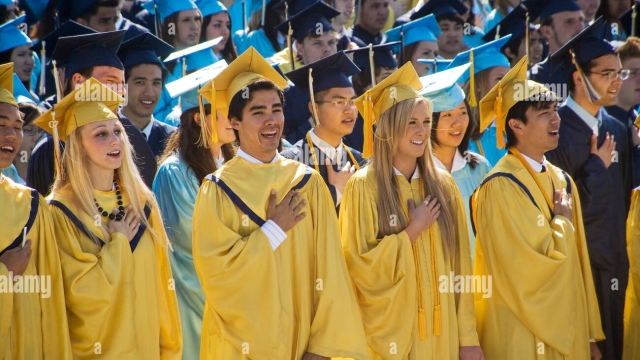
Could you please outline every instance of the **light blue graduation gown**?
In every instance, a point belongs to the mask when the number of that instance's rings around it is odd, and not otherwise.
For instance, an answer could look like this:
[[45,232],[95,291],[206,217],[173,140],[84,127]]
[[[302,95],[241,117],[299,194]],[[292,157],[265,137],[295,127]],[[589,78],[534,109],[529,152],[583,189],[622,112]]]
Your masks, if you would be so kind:
[[[464,204],[467,221],[467,226],[469,233],[470,253],[473,260],[475,249],[475,235],[471,223],[471,217],[469,200],[473,193],[478,187],[486,175],[488,174],[492,167],[486,159],[475,152],[469,151],[469,153],[476,156],[480,159],[480,163],[473,169],[459,152],[456,152],[451,174],[460,192]],[[436,165],[441,168],[446,170],[446,167],[434,156],[433,158]]]
[[183,337],[183,360],[200,359],[200,344],[202,321],[204,311],[205,297],[197,276],[193,261],[192,248],[192,215],[200,183],[193,172],[179,155],[172,155],[163,162],[160,166],[153,184],[153,190],[158,202],[167,234],[173,246],[173,252],[169,252],[169,256],[175,284],[180,314]]
[[250,32],[248,34],[242,31],[234,33],[233,40],[236,47],[239,55],[252,46],[265,58],[271,57],[276,54],[276,51],[271,43],[262,29],[258,29]]
[[485,41],[482,40],[482,37],[486,34],[479,28],[474,26],[475,34],[471,35],[469,35],[465,34],[463,38],[463,43],[470,47],[470,48],[474,48],[479,46],[485,44]]
[[497,137],[497,132],[495,126],[490,126],[483,132],[481,137],[479,141],[482,147],[482,152],[479,148],[476,141],[471,140],[469,144],[469,150],[476,153],[480,154],[486,158],[493,168],[496,164],[507,152],[506,148],[498,149],[496,145]]
[[3,168],[1,171],[2,175],[3,175],[8,178],[9,178],[18,184],[25,185],[26,187],[26,182],[21,178],[17,171],[17,170],[13,164],[11,164],[11,166],[7,168]]

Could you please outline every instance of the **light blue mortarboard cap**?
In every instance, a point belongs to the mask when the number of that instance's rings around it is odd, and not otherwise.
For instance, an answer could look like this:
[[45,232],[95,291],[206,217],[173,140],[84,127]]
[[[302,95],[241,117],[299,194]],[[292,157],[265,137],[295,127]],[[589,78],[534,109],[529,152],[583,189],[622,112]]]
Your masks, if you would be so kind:
[[465,98],[465,94],[461,87],[457,84],[458,79],[467,72],[471,64],[466,64],[442,71],[435,74],[424,76],[420,78],[423,88],[420,93],[423,97],[427,98],[432,102],[433,108],[433,112],[440,112],[455,109]]

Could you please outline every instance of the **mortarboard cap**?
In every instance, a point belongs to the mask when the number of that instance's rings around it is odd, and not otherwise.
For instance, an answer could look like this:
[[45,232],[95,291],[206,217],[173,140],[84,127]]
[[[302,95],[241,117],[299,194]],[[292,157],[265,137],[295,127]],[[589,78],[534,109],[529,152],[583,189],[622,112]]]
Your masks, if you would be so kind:
[[163,58],[169,55],[174,49],[172,46],[153,35],[149,33],[144,33],[122,43],[118,51],[118,56],[125,68],[142,64],[155,64],[164,67],[162,61],[158,58]]
[[431,14],[437,17],[444,15],[452,14],[457,15],[463,15],[468,9],[461,1],[457,0],[429,0],[417,11],[410,16],[410,20],[415,20]]
[[434,74],[445,70],[450,65],[453,60],[449,59],[437,58],[435,59],[418,59],[418,62],[424,64],[430,65],[429,74]]
[[[50,0],[25,0],[20,2],[20,9],[25,11],[26,15],[26,22],[30,25],[35,24],[43,15]],[[13,3],[13,0],[4,0],[4,2],[9,4]]]
[[14,72],[13,77],[13,95],[17,103],[19,104],[28,102],[35,103],[35,101],[31,94],[20,80],[18,76]]
[[331,19],[341,14],[340,12],[325,3],[321,0],[317,0],[316,2],[299,12],[289,17],[289,19],[276,26],[276,29],[285,34],[288,34],[289,24],[293,31],[292,35],[297,42],[302,42],[309,33],[318,31],[319,28],[322,32],[334,30],[331,24]]
[[599,96],[592,87],[581,68],[584,64],[602,56],[615,53],[614,47],[604,38],[606,28],[603,18],[599,17],[596,21],[570,40],[561,48],[551,55],[550,60],[553,73],[558,73],[561,78],[566,81],[576,70],[579,72],[587,91],[587,95],[591,101],[599,99]]
[[454,109],[462,103],[465,98],[465,94],[463,90],[457,83],[458,79],[467,71],[471,64],[466,64],[442,71],[432,75],[428,75],[420,78],[423,87],[420,93],[423,97],[427,98],[432,102],[433,112],[437,112],[448,111]]
[[160,23],[164,22],[165,19],[171,15],[177,12],[187,10],[197,10],[198,8],[193,0],[152,0],[145,3],[141,5],[151,14],[155,15],[155,6],[158,10]]
[[422,88],[422,84],[412,64],[408,61],[404,66],[376,85],[369,89],[354,101],[364,120],[364,141],[363,156],[366,157],[373,155],[373,126],[378,120],[383,113],[397,103],[405,100],[422,97],[418,91]]
[[13,94],[14,88],[14,78],[13,63],[8,63],[0,65],[0,103],[7,103],[17,107],[18,104]]
[[[372,47],[374,54],[373,59],[374,63],[374,67],[396,68],[398,65],[394,57],[392,49],[400,42],[391,42],[377,45]],[[362,70],[371,68],[369,57],[369,46],[357,49],[343,51],[347,54],[352,53],[353,55],[353,62]]]
[[0,26],[0,53],[23,45],[32,44],[31,39],[23,32],[22,27],[26,31],[28,26],[24,23],[25,19],[25,15],[22,15],[1,25]]
[[520,101],[526,101],[530,99],[535,99],[555,101],[556,96],[543,85],[531,80],[527,80],[527,56],[524,56],[493,88],[480,102],[480,132],[483,132],[494,120],[496,121],[497,143],[497,148],[503,148],[505,144],[504,136],[506,127],[506,119],[509,109]]
[[4,6],[15,5],[14,0],[0,0],[0,6]]
[[96,66],[108,66],[117,68],[123,70],[123,66],[120,60],[116,54],[119,48],[125,32],[124,30],[117,31],[64,37],[60,38],[57,43],[52,58],[56,63],[66,66],[65,74],[68,79],[75,73],[83,69]]
[[532,23],[539,15],[535,12],[530,10],[521,3],[516,7],[488,32],[482,37],[482,41],[489,42],[501,38],[511,33],[511,38],[503,47],[520,40],[525,34],[527,29],[527,13],[529,14],[528,21],[529,31],[535,31],[538,27]]
[[185,68],[183,68],[183,76],[186,75],[187,71],[191,72],[208,66],[218,61],[213,52],[212,48],[218,44],[222,39],[221,36],[214,39],[204,42],[170,54],[162,61],[166,63],[168,62],[179,59],[185,63]]
[[420,41],[426,41],[437,42],[437,36],[442,34],[437,21],[433,13],[426,16],[412,21],[400,26],[391,29],[386,32],[387,37],[387,41],[391,42],[394,41],[403,41],[403,47]]
[[227,10],[227,8],[220,2],[216,0],[196,0],[195,3],[198,8],[202,14],[203,19],[204,18],[210,15],[216,14]]
[[625,32],[629,36],[636,36],[636,37],[640,35],[640,24],[637,18],[639,9],[638,8],[638,4],[634,3],[632,7],[621,16],[619,18]]
[[[45,54],[47,58],[51,58],[59,39],[65,37],[98,33],[95,30],[80,24],[70,19],[57,29],[47,35],[38,43],[31,47],[32,50],[40,54],[42,47],[43,41],[44,43]],[[61,67],[65,65],[58,62],[56,66]]]
[[[575,0],[528,0],[523,2],[525,6],[529,9],[539,9],[539,12],[538,12],[540,20],[548,18],[557,13],[568,11],[581,11],[581,9]],[[535,18],[531,16],[531,20],[535,20]]]

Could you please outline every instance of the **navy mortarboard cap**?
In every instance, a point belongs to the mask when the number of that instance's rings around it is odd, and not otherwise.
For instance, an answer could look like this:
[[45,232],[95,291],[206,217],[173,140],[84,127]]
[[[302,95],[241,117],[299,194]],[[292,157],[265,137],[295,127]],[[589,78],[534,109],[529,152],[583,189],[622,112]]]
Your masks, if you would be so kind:
[[537,18],[538,14],[528,9],[521,3],[516,7],[488,32],[482,37],[482,41],[489,42],[511,34],[511,39],[503,46],[512,45],[509,43],[520,41],[521,37],[525,35],[527,30],[527,26],[529,27],[529,31],[536,31],[538,27],[531,22]]
[[452,110],[459,106],[465,99],[465,93],[457,83],[460,77],[467,71],[471,64],[466,64],[442,71],[435,74],[424,76],[420,78],[423,87],[420,93],[423,97],[430,99],[433,107],[433,112],[439,112]]
[[163,67],[163,62],[158,58],[163,58],[169,55],[174,49],[172,46],[153,35],[149,33],[144,33],[122,43],[118,51],[118,56],[125,68],[142,64],[155,64]]
[[[20,2],[20,9],[25,11],[26,15],[26,22],[30,25],[34,24],[41,19],[48,4],[50,0],[25,0]],[[14,0],[4,0],[5,3],[11,4]]]
[[35,104],[35,101],[33,97],[16,74],[14,72],[13,77],[14,77],[13,82],[13,95],[16,100],[18,104],[30,102]]
[[639,9],[636,2],[630,9],[621,16],[619,18],[625,32],[629,36],[635,36],[637,37],[640,33],[640,24],[638,21],[637,17]]
[[161,24],[165,19],[171,15],[177,12],[187,10],[197,10],[198,8],[193,0],[152,0],[147,2],[142,5],[150,13],[155,15],[155,8],[157,7],[159,14],[159,18]]
[[461,1],[457,0],[429,0],[417,11],[410,16],[410,20],[415,20],[423,17],[430,14],[434,14],[437,17],[450,14],[457,15],[463,15],[468,9]]
[[[41,53],[42,45],[44,43],[45,54],[47,58],[51,58],[59,39],[63,37],[91,34],[97,33],[95,30],[80,24],[70,19],[57,29],[46,36],[31,48],[34,51]],[[61,65],[58,61],[59,68]]]
[[309,75],[311,71],[313,93],[315,93],[334,88],[339,88],[352,87],[349,77],[360,72],[360,70],[349,57],[342,52],[339,52],[328,57],[322,59],[285,74],[295,86],[304,93],[310,92],[309,81]]
[[64,74],[69,78],[75,73],[81,70],[96,66],[108,66],[120,69],[124,69],[122,63],[118,57],[117,52],[119,48],[125,32],[124,30],[117,31],[74,36],[60,38],[57,43],[52,58],[58,64],[64,65],[66,69]]
[[64,19],[76,20],[93,4],[102,0],[67,0],[63,1],[58,5],[59,11]]
[[593,90],[589,82],[581,68],[584,64],[599,57],[616,53],[611,43],[604,39],[606,28],[604,20],[601,15],[593,24],[589,26],[573,38],[557,51],[550,57],[552,72],[557,73],[566,80],[572,75],[574,71],[578,71],[588,89],[587,96],[591,95],[592,99],[599,96]]
[[[568,11],[581,11],[581,9],[575,0],[528,0],[523,2],[525,6],[530,9],[539,8],[539,16],[541,20],[548,18],[557,13]],[[532,20],[536,18],[531,17]]]
[[1,25],[0,26],[0,53],[23,45],[32,44],[31,39],[26,35],[27,25],[24,23],[26,15],[22,15]]
[[[393,54],[393,47],[400,43],[398,42],[390,42],[378,45],[372,46],[374,67],[397,68],[398,66]],[[366,69],[370,69],[369,47],[343,51],[346,53],[353,53],[353,61],[361,70]]]
[[[214,78],[229,65],[223,60],[221,60],[212,65],[205,67],[186,76],[167,84],[166,88],[170,96],[173,98],[180,96],[180,104],[183,112],[189,109],[199,106],[198,93],[199,88]],[[203,98],[203,103],[208,104],[207,98]]]
[[205,17],[225,11],[228,9],[220,2],[216,0],[196,0],[195,2],[201,13],[203,18]]
[[435,59],[418,59],[418,62],[423,64],[430,65],[429,73],[427,74],[434,74],[446,70],[453,60],[449,59],[437,58]]
[[437,42],[437,37],[442,33],[435,17],[433,14],[429,14],[429,15],[412,21],[400,26],[391,29],[386,32],[387,37],[387,41],[391,42],[394,41],[402,41],[404,47],[405,46],[421,41],[426,41]]
[[334,30],[331,24],[330,20],[341,14],[340,12],[325,3],[321,0],[318,0],[311,5],[300,12],[290,16],[289,19],[276,26],[276,29],[287,35],[290,25],[293,31],[292,35],[297,42],[302,42],[306,36],[313,32],[320,30],[323,32]]

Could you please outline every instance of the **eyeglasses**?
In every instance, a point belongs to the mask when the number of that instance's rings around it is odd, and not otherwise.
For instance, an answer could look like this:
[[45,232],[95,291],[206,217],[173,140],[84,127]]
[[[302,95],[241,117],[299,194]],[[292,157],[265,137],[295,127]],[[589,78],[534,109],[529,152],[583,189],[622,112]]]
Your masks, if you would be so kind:
[[627,69],[623,69],[617,72],[615,71],[597,72],[589,72],[589,74],[595,74],[600,75],[605,77],[610,81],[614,81],[612,80],[618,79],[623,81],[628,79],[630,76],[631,71]]
[[44,130],[41,128],[37,126],[27,126],[22,129],[24,137],[25,136],[39,136]]
[[335,107],[344,109],[345,108],[348,106],[348,107],[352,107],[355,106],[355,101],[353,100],[346,101],[342,100],[337,100],[333,101],[317,101],[315,102],[320,104],[325,103],[330,103],[334,104]]

